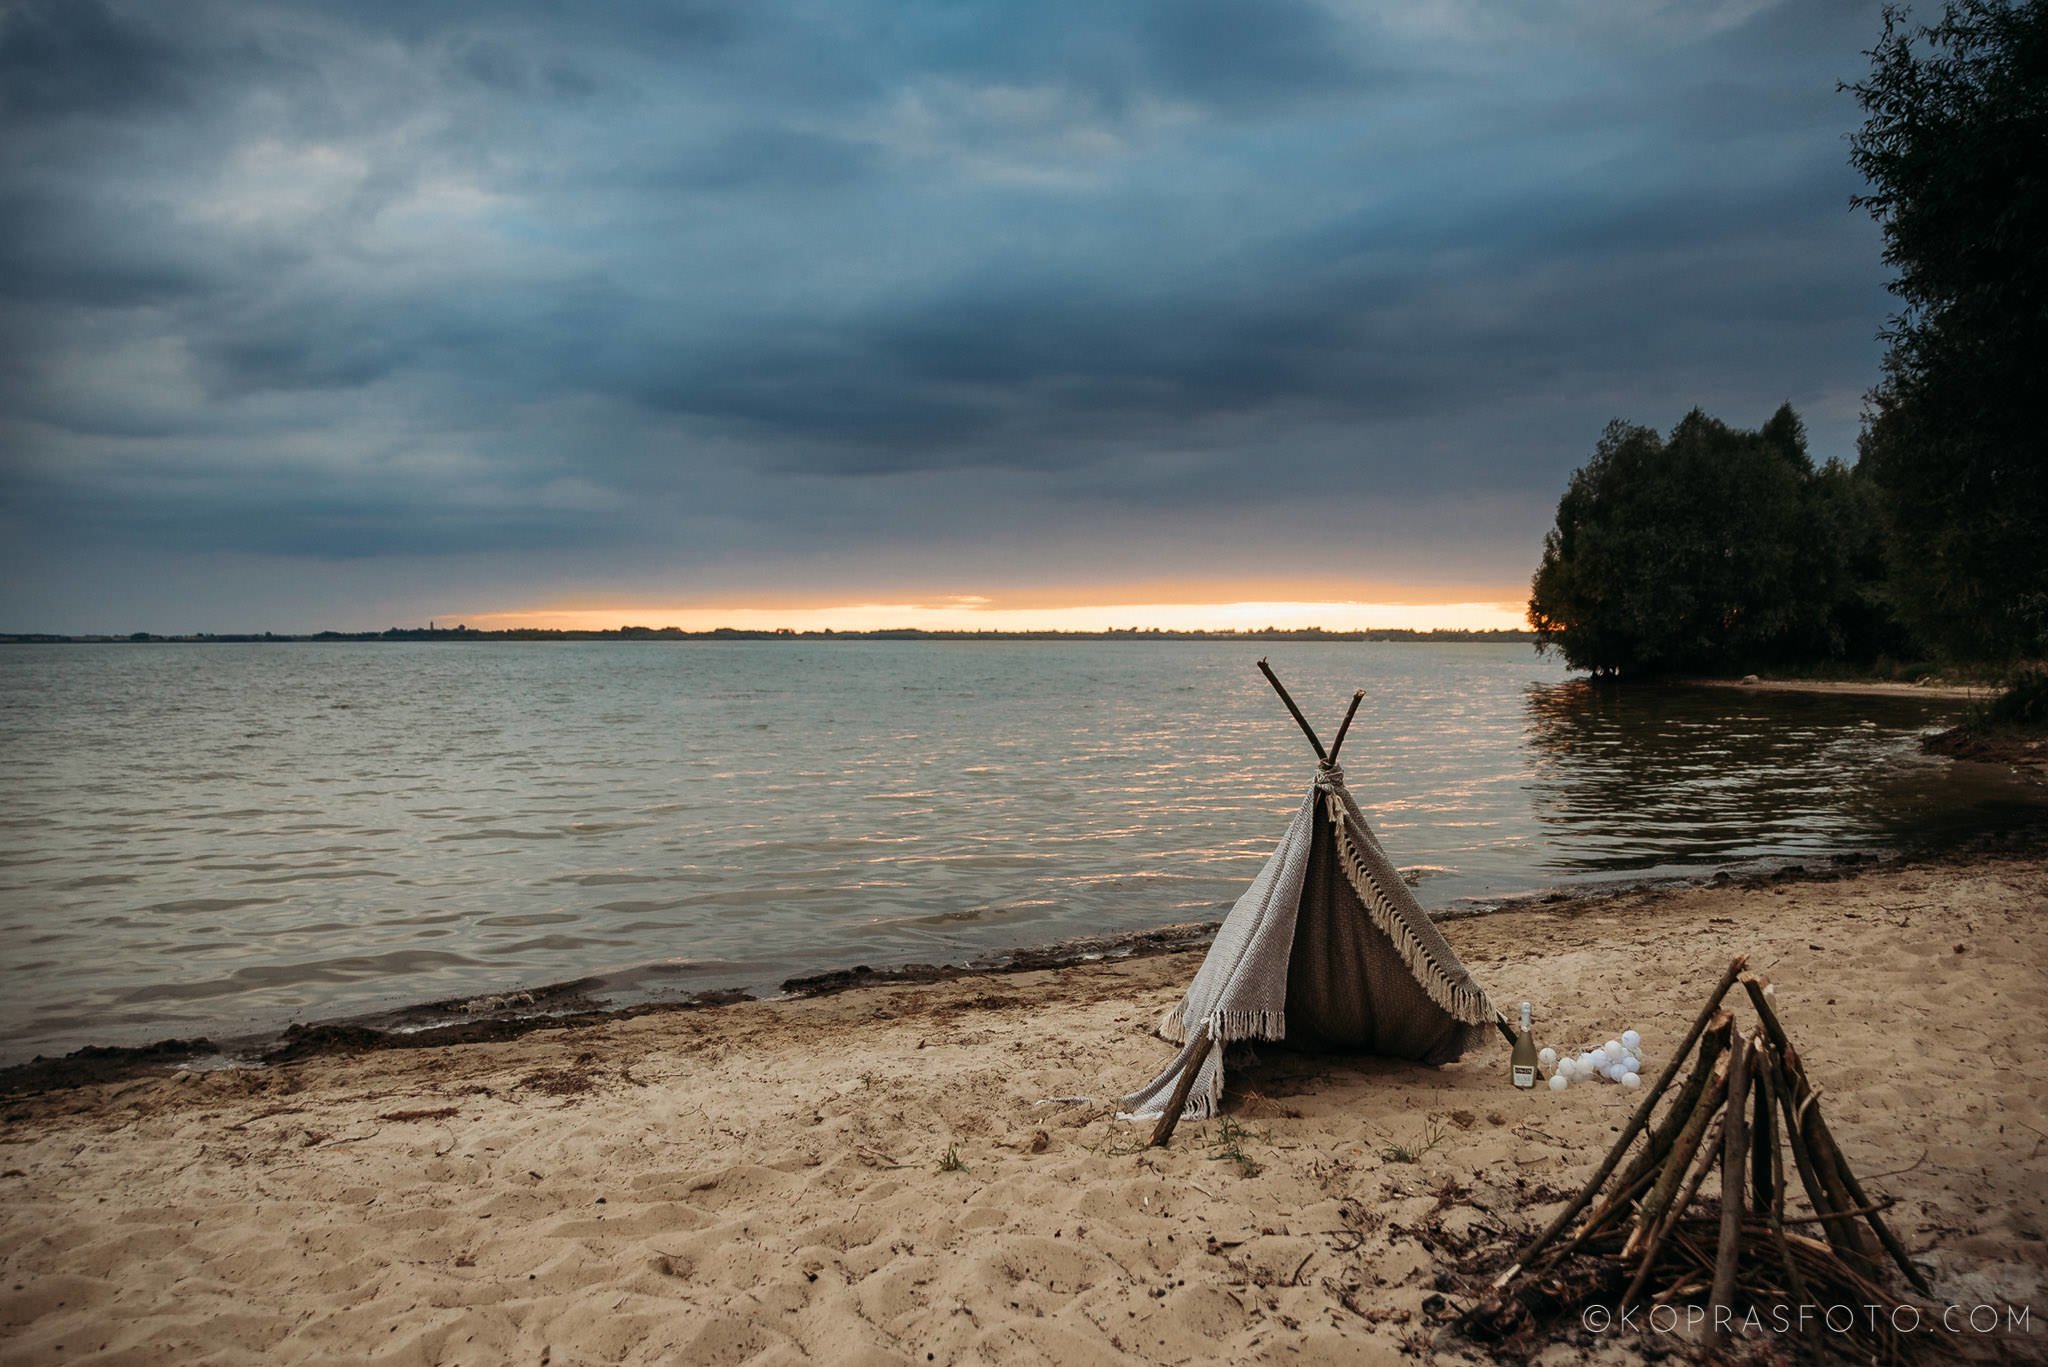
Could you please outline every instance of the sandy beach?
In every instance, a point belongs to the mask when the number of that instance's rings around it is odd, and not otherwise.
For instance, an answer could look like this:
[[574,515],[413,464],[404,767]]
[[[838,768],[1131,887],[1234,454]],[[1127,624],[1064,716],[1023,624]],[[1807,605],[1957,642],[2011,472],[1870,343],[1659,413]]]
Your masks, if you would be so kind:
[[1995,697],[2001,690],[1993,686],[1972,684],[1914,683],[1877,680],[1845,680],[1758,678],[1754,676],[1740,679],[1701,677],[1673,681],[1687,687],[1731,688],[1770,692],[1784,692],[1863,697],[1910,697],[1982,702]]
[[[8,1101],[0,1137],[0,1336],[7,1362],[1019,1362],[1380,1361],[1411,1354],[1485,1358],[1435,1321],[1471,1298],[1453,1266],[1530,1228],[1590,1172],[1635,1097],[1613,1086],[1518,1094],[1507,1083],[1504,1044],[1440,1070],[1271,1049],[1233,1072],[1231,1114],[1185,1125],[1168,1150],[1145,1150],[1109,1100],[1149,1076],[1169,1052],[1147,1029],[1198,963],[1185,954],[641,1017],[484,1045],[326,1057],[271,1068],[152,1076]],[[1851,1159],[1898,1203],[1891,1217],[1947,1302],[2032,1307],[2032,1343],[2048,1332],[2048,945],[2048,860],[2006,855],[1876,868],[1831,881],[1761,881],[1573,901],[1448,923],[1446,933],[1499,1002],[1535,1001],[1544,1040],[1577,1046],[1637,1025],[1658,1065],[1734,951],[1770,977]],[[1548,1356],[1633,1358],[1635,1348],[1574,1334]]]

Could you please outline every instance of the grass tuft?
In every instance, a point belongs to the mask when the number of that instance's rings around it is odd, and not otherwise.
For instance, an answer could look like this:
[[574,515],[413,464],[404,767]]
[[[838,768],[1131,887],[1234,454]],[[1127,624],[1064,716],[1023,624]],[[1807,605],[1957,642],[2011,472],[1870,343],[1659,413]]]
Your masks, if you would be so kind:
[[1423,1157],[1443,1143],[1448,1135],[1439,1117],[1432,1115],[1427,1118],[1421,1142],[1414,1146],[1396,1143],[1381,1150],[1381,1156],[1385,1162],[1410,1164],[1419,1162]]
[[1270,1132],[1253,1130],[1240,1124],[1233,1118],[1223,1117],[1210,1144],[1210,1161],[1227,1162],[1233,1164],[1244,1178],[1257,1177],[1263,1170],[1263,1165],[1244,1151],[1242,1144],[1245,1139],[1267,1140]]

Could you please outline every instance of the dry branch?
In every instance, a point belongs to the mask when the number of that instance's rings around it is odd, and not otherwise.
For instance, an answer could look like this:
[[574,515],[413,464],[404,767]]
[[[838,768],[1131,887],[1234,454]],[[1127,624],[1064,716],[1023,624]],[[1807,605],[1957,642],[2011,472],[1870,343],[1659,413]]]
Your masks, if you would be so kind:
[[1513,1265],[1495,1282],[1496,1287],[1503,1286],[1555,1239],[1564,1228],[1588,1204],[1617,1167],[1630,1144],[1644,1128],[1659,1099],[1668,1088],[1718,1009],[1720,1002],[1746,967],[1746,954],[1735,956],[1658,1079],[1651,1085],[1621,1135],[1587,1185],[1520,1254]]
[[1639,1206],[1636,1230],[1624,1252],[1632,1252],[1671,1206],[1680,1184],[1701,1145],[1710,1122],[1721,1109],[1727,1098],[1728,1079],[1725,1072],[1717,1072],[1700,1097],[1666,1157],[1655,1185]]
[[[1715,1312],[1732,1310],[1745,1209],[1744,1183],[1748,1162],[1748,1120],[1751,1080],[1751,1058],[1756,1049],[1753,1040],[1744,1037],[1731,1052],[1723,1126],[1723,1147],[1721,1155],[1722,1195],[1721,1223],[1709,1309]],[[1712,1321],[1718,1324],[1719,1316],[1715,1314]]]
[[1162,1147],[1169,1141],[1180,1120],[1188,1098],[1201,1067],[1208,1055],[1209,1025],[1205,1022],[1198,1026],[1190,1042],[1189,1060],[1161,1117],[1149,1141],[1148,1147]]
[[1262,658],[1257,662],[1257,666],[1275,690],[1310,743],[1319,760],[1328,761],[1328,754],[1321,740],[1289,693],[1279,680],[1266,659]]
[[[1881,1268],[1862,1221],[1920,1294],[1933,1293],[1880,1213],[1893,1202],[1868,1196],[1821,1114],[1820,1095],[1774,1009],[1767,982],[1747,973],[1739,956],[1731,965],[1672,1058],[1583,1189],[1492,1283],[1492,1291],[1461,1318],[1469,1331],[1527,1346],[1545,1317],[1564,1314],[1628,1283],[1612,1310],[1708,1298],[1709,1324],[1718,1327],[1765,1308],[1842,1303],[1902,1309],[1910,1305],[1880,1285]],[[1873,1361],[1899,1361],[1935,1354],[1962,1358],[1967,1345],[1936,1328],[1907,1334],[1877,1315],[1859,1334],[1853,1351]],[[1738,978],[1756,1009],[1758,1026],[1741,1035],[1721,1003]],[[1815,1215],[1788,1219],[1787,1151]],[[1718,1201],[1700,1194],[1714,1172],[1720,1173]],[[1674,1100],[1655,1126],[1648,1122],[1667,1091]],[[1800,1224],[1819,1224],[1820,1239],[1792,1230]],[[1675,1091],[1672,1083],[1689,1061],[1692,1069]]]

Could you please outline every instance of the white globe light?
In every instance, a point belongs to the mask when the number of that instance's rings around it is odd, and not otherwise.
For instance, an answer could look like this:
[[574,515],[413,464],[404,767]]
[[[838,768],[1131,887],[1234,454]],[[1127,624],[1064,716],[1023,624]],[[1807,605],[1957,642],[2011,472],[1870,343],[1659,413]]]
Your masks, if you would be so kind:
[[1618,1061],[1623,1055],[1623,1048],[1618,1040],[1608,1040],[1602,1049],[1609,1061]]
[[1567,1075],[1559,1071],[1551,1076],[1548,1083],[1549,1088],[1554,1091],[1562,1091],[1567,1089],[1568,1085]]
[[1624,1074],[1620,1080],[1622,1086],[1633,1089],[1640,1086],[1641,1080],[1638,1073],[1631,1071]]
[[1621,1060],[1620,1065],[1625,1073],[1639,1073],[1641,1068],[1640,1061],[1632,1053]]
[[1641,1036],[1637,1031],[1630,1029],[1623,1032],[1619,1039],[1629,1053],[1638,1053],[1641,1042]]
[[1558,1062],[1558,1055],[1554,1048],[1546,1046],[1540,1050],[1538,1056],[1540,1064],[1547,1068],[1553,1067]]

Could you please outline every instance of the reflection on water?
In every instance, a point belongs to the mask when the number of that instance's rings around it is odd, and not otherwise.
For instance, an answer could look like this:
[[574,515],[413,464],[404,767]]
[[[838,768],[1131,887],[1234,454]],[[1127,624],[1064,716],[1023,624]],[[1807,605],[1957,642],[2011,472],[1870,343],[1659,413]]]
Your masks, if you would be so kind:
[[1541,867],[1571,876],[1606,872],[1657,873],[1785,856],[1818,855],[1876,847],[1911,847],[1959,832],[2002,826],[2035,813],[2039,805],[2007,775],[1990,767],[1960,766],[1923,753],[1917,741],[1935,712],[1926,700],[1696,688],[1633,688],[1576,681],[1529,687],[1526,698],[1531,814],[1548,832]]
[[854,964],[963,959],[987,950],[1219,915],[1260,865],[1312,774],[1312,756],[1252,663],[1267,651],[1308,713],[1328,731],[1354,686],[1369,691],[1342,758],[1353,790],[1429,906],[1529,890],[1559,881],[1863,847],[2005,818],[2013,786],[1918,753],[1914,739],[1953,704],[1738,692],[1594,689],[1523,647],[1386,644],[797,642],[618,645],[11,647],[0,651],[0,944],[0,1062],[74,1044],[251,1028],[654,964],[663,990],[772,985],[791,974]]

